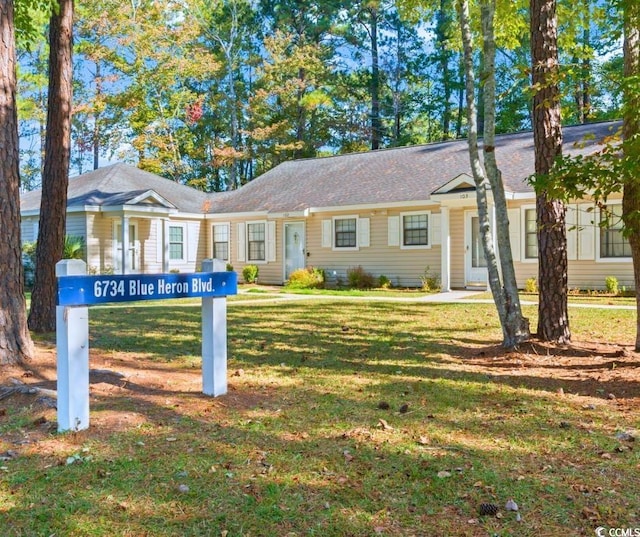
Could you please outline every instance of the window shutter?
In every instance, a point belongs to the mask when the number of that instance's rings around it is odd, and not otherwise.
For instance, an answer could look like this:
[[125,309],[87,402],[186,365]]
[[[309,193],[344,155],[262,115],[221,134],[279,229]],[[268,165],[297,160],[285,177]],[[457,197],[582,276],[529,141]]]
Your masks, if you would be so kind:
[[197,258],[198,247],[199,237],[199,224],[194,222],[189,222],[186,227],[187,237],[187,262],[191,263],[196,262]]
[[322,229],[321,246],[324,248],[332,248],[332,220],[322,220]]
[[156,262],[161,263],[163,262],[164,242],[164,235],[163,230],[164,222],[161,220],[155,220],[156,244]]
[[431,245],[440,245],[442,241],[441,214],[431,214],[429,217],[429,222],[431,229]]
[[578,232],[578,259],[583,260],[591,260],[595,259],[595,255],[596,219],[596,212],[592,204],[580,204],[578,207],[578,223],[579,227]]
[[237,260],[240,262],[244,262],[246,259],[246,229],[244,223],[237,223],[237,231],[238,235],[237,242]]
[[508,209],[509,231],[509,236],[513,261],[521,261],[521,254],[523,237],[521,231],[521,210],[519,209]]
[[400,246],[400,216],[388,216],[388,246]]
[[576,260],[578,257],[578,240],[577,217],[577,205],[567,205],[566,216],[565,220],[566,222],[567,248],[567,256],[568,260]]
[[267,262],[276,262],[276,223],[272,221],[268,221],[266,225],[266,250]]
[[370,247],[370,218],[358,218],[358,238],[357,242],[359,247]]

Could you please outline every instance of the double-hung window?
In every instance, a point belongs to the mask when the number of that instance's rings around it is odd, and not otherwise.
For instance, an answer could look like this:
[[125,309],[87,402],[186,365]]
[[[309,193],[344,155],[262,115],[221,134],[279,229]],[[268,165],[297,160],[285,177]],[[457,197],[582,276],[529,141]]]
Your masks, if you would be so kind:
[[357,219],[351,217],[349,218],[336,218],[334,221],[334,242],[335,248],[357,248]]
[[600,258],[631,258],[631,248],[629,242],[623,235],[622,206],[621,204],[607,206],[601,214],[600,239]]
[[258,223],[247,223],[247,247],[248,261],[266,261],[266,225],[263,221]]
[[215,224],[212,231],[213,239],[213,258],[228,261],[229,259],[229,224]]
[[185,261],[185,225],[169,225],[169,261]]
[[403,247],[425,247],[429,246],[429,215],[425,213],[402,214],[402,243]]

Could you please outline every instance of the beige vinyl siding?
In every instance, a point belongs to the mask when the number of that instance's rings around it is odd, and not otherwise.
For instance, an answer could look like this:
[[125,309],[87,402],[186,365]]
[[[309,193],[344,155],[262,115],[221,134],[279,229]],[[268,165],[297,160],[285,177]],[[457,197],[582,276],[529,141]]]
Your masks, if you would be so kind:
[[[233,266],[233,270],[239,274],[239,281],[242,281],[242,269],[249,264],[256,264],[259,268],[258,282],[262,284],[279,285],[283,283],[284,274],[283,249],[283,224],[290,219],[268,219],[258,216],[254,218],[230,218],[222,213],[219,218],[206,220],[206,225],[208,232],[208,242],[212,242],[211,231],[211,226],[217,223],[229,224],[229,263]],[[245,250],[246,248],[246,223],[264,222],[267,228],[272,222],[275,227],[275,241],[271,246],[265,242],[265,257],[269,256],[269,249],[275,249],[275,259],[270,261],[251,262],[246,259],[246,251],[243,261],[239,261],[238,248],[238,225],[245,225]],[[212,251],[212,244],[207,244],[206,252],[210,255]]]
[[[389,247],[389,217],[399,217],[402,211],[398,210],[356,211],[350,211],[315,214],[307,220],[307,240],[308,264],[326,270],[330,279],[338,278],[345,282],[348,268],[360,266],[375,277],[386,275],[395,286],[420,286],[422,276],[428,266],[432,275],[440,276],[440,245],[433,245],[429,248],[401,249],[399,245]],[[322,247],[322,230],[323,222],[341,216],[356,216],[360,219],[369,219],[369,246],[342,251],[329,247]],[[436,214],[431,206],[423,211]],[[420,211],[420,208],[411,208],[412,212]],[[433,219],[429,223],[433,227]]]
[[[575,228],[567,231],[575,247],[574,254],[569,256],[568,267],[568,285],[570,289],[604,289],[606,276],[615,276],[618,280],[621,287],[634,288],[632,261],[628,260],[621,261],[597,259],[595,255],[597,251],[596,244],[599,239],[600,229],[591,222],[596,220],[596,214],[585,210],[593,204],[582,202],[569,204],[568,209],[573,212],[571,218],[579,225]],[[537,277],[538,271],[538,260],[523,260],[514,263],[518,286],[523,289],[527,278]],[[530,207],[535,203],[534,199],[522,203],[510,203],[510,209],[526,207]],[[520,211],[520,241],[524,241],[524,224],[522,211]]]
[[[168,227],[175,225],[183,226],[185,231],[184,238],[184,260],[180,261],[169,260],[169,270],[171,270],[188,273],[200,270],[202,260],[206,258],[208,247],[207,243],[208,237],[208,224],[203,220],[193,221],[195,220],[179,219],[175,218],[168,223]],[[157,241],[153,241],[153,246],[150,241],[149,251],[154,253],[152,258],[157,264]]]

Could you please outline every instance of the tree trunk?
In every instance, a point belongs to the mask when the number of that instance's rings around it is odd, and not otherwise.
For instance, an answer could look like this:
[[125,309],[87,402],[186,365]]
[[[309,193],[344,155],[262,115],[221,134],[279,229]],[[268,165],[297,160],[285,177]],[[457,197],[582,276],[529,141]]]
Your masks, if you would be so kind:
[[380,76],[379,63],[378,40],[378,10],[374,7],[369,8],[370,20],[371,56],[372,65],[371,82],[371,149],[376,150],[380,148],[381,132],[380,107]]
[[[562,154],[562,141],[560,95],[558,84],[558,62],[556,0],[530,0],[531,22],[532,80],[535,91],[533,101],[533,123],[535,154],[535,174],[548,175],[556,158]],[[562,201],[548,198],[546,191],[539,191],[536,198],[539,263],[539,277],[538,337],[545,341],[565,343],[571,340],[567,307],[568,279],[567,244],[565,220],[566,209]]]
[[14,6],[12,0],[0,0],[0,201],[0,227],[3,231],[0,241],[0,259],[2,259],[2,269],[0,273],[0,358],[0,364],[12,364],[31,359],[33,352],[33,346],[27,326],[26,305],[23,289],[23,270],[21,252],[21,240],[19,190],[20,185],[19,168],[19,148],[16,100],[16,63],[14,21]]
[[625,78],[623,120],[624,158],[626,162],[624,168],[625,172],[623,192],[623,209],[624,219],[632,252],[637,311],[638,309],[635,349],[640,352],[640,176],[634,172],[638,167],[640,160],[640,117],[638,113],[640,105],[640,4],[635,0],[625,0],[624,5],[624,74]]
[[[471,167],[475,183],[481,236],[488,270],[489,284],[497,310],[503,334],[503,347],[512,348],[529,338],[528,321],[522,315],[517,290],[509,241],[508,221],[503,187],[496,161],[493,142],[495,126],[495,46],[493,36],[493,15],[495,8],[495,0],[484,0],[481,4],[483,28],[483,35],[485,43],[482,79],[484,83],[486,100],[484,110],[486,117],[484,133],[484,155],[488,173],[483,168],[479,157],[477,113],[474,95],[475,83],[469,4],[468,0],[460,0],[460,19],[464,52],[468,129],[468,142]],[[498,263],[498,258],[493,243],[489,213],[489,203],[487,191],[490,185],[492,189],[498,217],[495,222],[500,251],[500,267],[508,280],[503,287]]]
[[66,213],[68,178],[69,172],[72,93],[72,36],[73,0],[59,0],[59,9],[52,14],[50,22],[50,37],[49,88],[44,172],[39,231],[36,252],[36,267],[30,315],[28,320],[30,328],[37,332],[49,332],[55,330],[56,314],[56,298],[57,284],[55,274],[55,264],[62,259],[66,224]]

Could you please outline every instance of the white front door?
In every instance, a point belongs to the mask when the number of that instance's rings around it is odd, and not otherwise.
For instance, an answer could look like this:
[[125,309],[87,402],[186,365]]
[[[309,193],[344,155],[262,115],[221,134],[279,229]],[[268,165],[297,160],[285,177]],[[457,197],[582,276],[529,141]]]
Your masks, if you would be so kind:
[[[137,223],[129,222],[128,231],[128,248],[126,253],[128,257],[127,262],[128,265],[127,270],[128,273],[137,273],[139,270],[139,247]],[[114,226],[114,270],[116,274],[121,274],[125,273],[122,264],[123,259],[122,250],[122,242],[123,238],[122,227],[122,222],[118,220]]]
[[306,266],[305,231],[305,222],[290,222],[284,224],[285,246],[285,280],[289,278],[290,274],[295,271]]
[[465,212],[465,286],[486,286],[488,279],[487,264],[481,239],[479,229],[479,218],[477,212],[469,212]]

